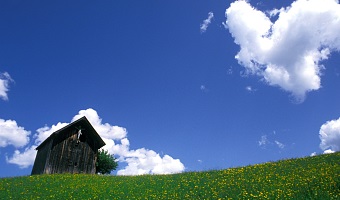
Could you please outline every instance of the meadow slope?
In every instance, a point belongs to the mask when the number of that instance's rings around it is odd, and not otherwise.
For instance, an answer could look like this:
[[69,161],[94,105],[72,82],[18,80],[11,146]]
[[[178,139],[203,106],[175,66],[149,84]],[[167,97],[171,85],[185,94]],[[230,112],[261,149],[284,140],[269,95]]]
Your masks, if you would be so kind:
[[120,176],[84,175],[80,174],[42,175],[7,178],[0,179],[0,199],[340,199],[340,152],[337,153],[294,159],[285,160],[229,169],[199,172],[188,172],[180,174],[164,175]]

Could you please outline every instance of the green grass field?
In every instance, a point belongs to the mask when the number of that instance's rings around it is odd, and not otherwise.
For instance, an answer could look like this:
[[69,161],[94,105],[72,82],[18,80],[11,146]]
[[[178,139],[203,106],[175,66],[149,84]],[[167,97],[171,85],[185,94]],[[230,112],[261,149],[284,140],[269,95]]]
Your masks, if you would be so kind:
[[118,199],[324,199],[340,199],[340,152],[332,154],[320,155],[319,156],[285,160],[244,167],[234,168],[223,170],[200,172],[188,172],[180,174],[164,175],[120,176],[82,175],[73,175],[69,174],[55,175],[41,175],[0,179],[0,199]]

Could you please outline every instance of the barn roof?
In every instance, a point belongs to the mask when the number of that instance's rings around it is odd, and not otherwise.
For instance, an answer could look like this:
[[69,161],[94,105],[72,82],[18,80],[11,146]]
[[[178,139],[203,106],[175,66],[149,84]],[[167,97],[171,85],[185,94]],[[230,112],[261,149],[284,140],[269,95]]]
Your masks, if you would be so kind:
[[89,136],[90,138],[96,142],[96,145],[98,149],[105,145],[105,143],[90,123],[85,116],[81,118],[56,131],[54,132],[45,140],[35,149],[38,150],[42,147],[52,139],[53,139],[61,134],[66,130],[78,127],[80,126],[86,130],[88,130]]

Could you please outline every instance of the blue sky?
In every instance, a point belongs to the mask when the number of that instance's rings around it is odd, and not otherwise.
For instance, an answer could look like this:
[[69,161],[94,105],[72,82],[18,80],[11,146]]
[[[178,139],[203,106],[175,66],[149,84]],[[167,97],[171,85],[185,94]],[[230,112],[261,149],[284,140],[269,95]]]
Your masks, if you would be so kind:
[[107,144],[105,148],[119,159],[119,168],[113,174],[157,174],[219,169],[332,152],[340,150],[340,5],[336,0],[258,1],[125,1],[33,1],[0,1],[0,162],[1,168],[0,177],[30,175],[35,155],[34,148],[53,132],[82,116],[87,116]]

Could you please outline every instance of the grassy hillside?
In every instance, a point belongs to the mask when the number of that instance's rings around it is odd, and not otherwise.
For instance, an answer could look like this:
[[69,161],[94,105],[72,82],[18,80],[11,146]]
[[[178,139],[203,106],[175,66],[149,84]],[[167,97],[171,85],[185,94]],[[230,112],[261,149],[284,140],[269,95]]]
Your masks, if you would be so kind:
[[0,199],[48,199],[52,198],[57,199],[252,199],[256,198],[261,199],[340,199],[340,152],[337,153],[297,159],[286,160],[244,167],[223,170],[202,172],[189,172],[180,174],[164,175],[120,176],[78,175],[65,174],[63,175],[43,175],[9,178],[0,179]]

